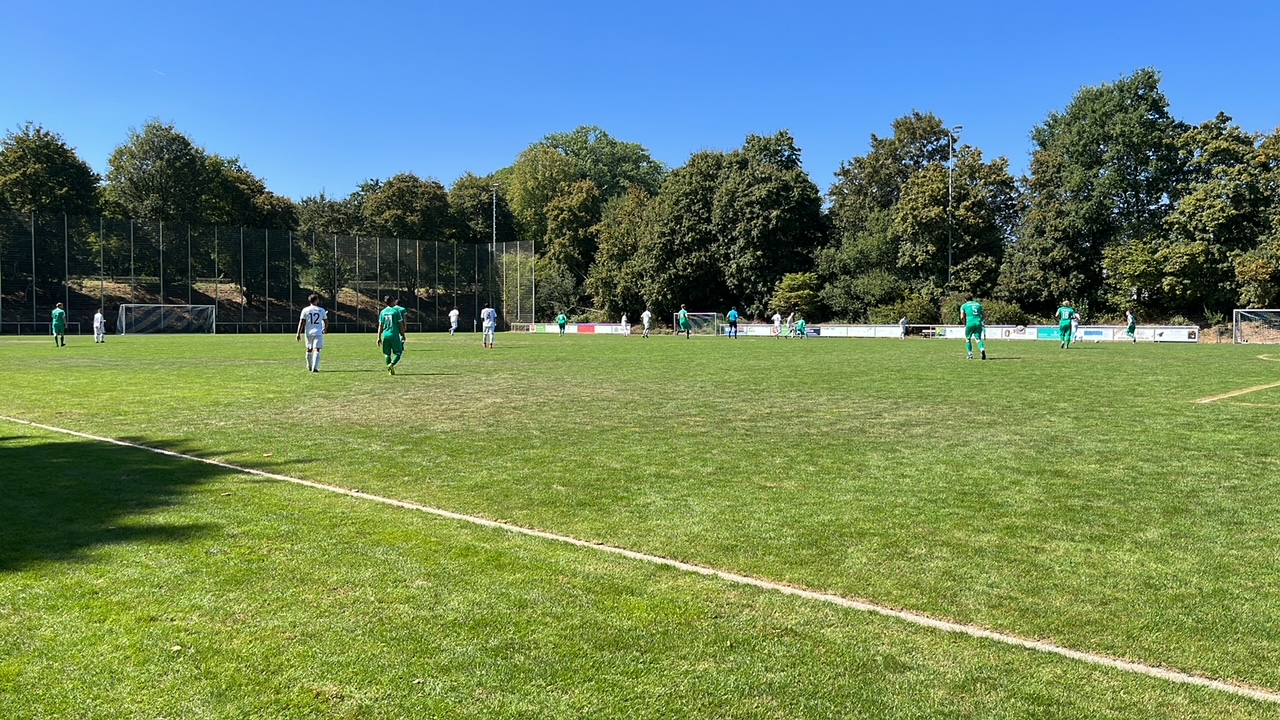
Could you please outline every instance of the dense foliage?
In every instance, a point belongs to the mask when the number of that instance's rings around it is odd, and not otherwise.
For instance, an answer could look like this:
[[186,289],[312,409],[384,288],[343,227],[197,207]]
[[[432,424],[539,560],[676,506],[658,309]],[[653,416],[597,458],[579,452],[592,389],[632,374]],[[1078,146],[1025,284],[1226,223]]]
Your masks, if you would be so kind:
[[409,173],[364,181],[346,197],[308,196],[296,202],[273,193],[236,158],[209,153],[172,126],[154,119],[128,133],[100,179],[57,134],[29,122],[0,141],[0,222],[18,214],[61,213],[188,223],[473,243],[522,239],[536,247],[539,289],[545,312],[614,317],[648,307],[662,318],[684,303],[694,310],[723,312],[734,305],[751,318],[802,305],[818,320],[945,319],[947,298],[968,292],[996,304],[1002,316],[1034,321],[1066,299],[1100,321],[1131,308],[1147,319],[1178,316],[1214,321],[1237,307],[1280,303],[1280,136],[1245,132],[1224,113],[1195,126],[1172,117],[1156,70],[1143,69],[1113,82],[1085,88],[1033,129],[1030,174],[1015,179],[1004,157],[989,160],[933,113],[912,112],[893,121],[889,136],[872,135],[868,151],[842,164],[825,196],[802,168],[801,151],[790,132],[750,136],[735,150],[695,152],[683,166],[668,170],[640,144],[618,140],[593,125],[545,136],[491,176],[463,175],[450,186]]

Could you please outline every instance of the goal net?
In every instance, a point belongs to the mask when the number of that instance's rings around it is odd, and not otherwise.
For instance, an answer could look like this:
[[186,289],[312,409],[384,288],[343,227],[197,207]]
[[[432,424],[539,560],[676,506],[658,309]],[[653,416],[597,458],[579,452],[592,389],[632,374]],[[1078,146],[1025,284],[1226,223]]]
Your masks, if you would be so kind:
[[122,304],[119,308],[117,330],[119,334],[164,333],[215,333],[216,306],[210,305]]
[[[724,315],[719,313],[697,313],[689,312],[688,317],[691,327],[690,334],[707,335],[718,335],[720,329],[725,323]],[[673,313],[673,328],[678,332],[683,332],[679,323],[679,313]]]
[[1238,309],[1233,311],[1233,333],[1234,343],[1280,344],[1280,309]]

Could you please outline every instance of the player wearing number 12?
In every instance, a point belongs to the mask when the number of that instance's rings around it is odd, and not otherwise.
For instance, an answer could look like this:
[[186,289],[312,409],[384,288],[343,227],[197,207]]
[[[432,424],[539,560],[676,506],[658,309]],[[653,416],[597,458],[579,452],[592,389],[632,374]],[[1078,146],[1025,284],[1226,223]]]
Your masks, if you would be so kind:
[[970,293],[966,297],[966,301],[960,308],[962,322],[965,324],[965,331],[967,359],[973,360],[973,342],[976,337],[982,361],[987,359],[983,339],[985,327],[983,309],[981,304],[973,299]]
[[1068,302],[1063,301],[1060,308],[1056,312],[1056,316],[1059,322],[1059,329],[1061,342],[1060,346],[1063,350],[1069,348],[1072,340],[1072,319],[1077,316],[1075,311]]
[[378,335],[376,342],[381,346],[386,362],[386,368],[389,374],[393,375],[404,351],[404,323],[402,314],[396,310],[394,297],[388,296],[384,298],[385,308],[380,312]]
[[296,341],[301,341],[304,332],[306,336],[306,360],[308,372],[319,373],[320,353],[323,346],[323,337],[327,327],[327,310],[320,306],[320,295],[313,293],[308,297],[309,305],[301,311],[296,337]]

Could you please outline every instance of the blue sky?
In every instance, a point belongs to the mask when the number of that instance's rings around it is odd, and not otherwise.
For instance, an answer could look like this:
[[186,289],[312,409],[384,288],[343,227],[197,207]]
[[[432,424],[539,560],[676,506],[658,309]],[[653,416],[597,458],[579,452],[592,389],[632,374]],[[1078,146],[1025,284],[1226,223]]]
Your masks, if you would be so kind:
[[1275,48],[1280,2],[901,2],[609,2],[477,3],[387,2],[71,2],[8,3],[0,29],[0,127],[10,131],[30,119],[60,134],[101,174],[112,150],[151,117],[170,122],[212,153],[238,157],[274,191],[297,199],[321,191],[344,197],[363,179],[408,171],[449,184],[467,170],[482,175],[511,164],[521,150],[548,133],[597,124],[618,139],[640,143],[667,166],[681,166],[693,151],[738,148],[746,135],[788,129],[796,137],[808,173],[825,192],[841,162],[866,152],[871,133],[887,135],[892,120],[917,108],[964,127],[962,141],[1008,158],[1015,173],[1027,169],[1030,130],[1083,86],[1112,81],[1143,66],[1158,68],[1175,117],[1199,123],[1224,110],[1248,131],[1272,132],[1280,123],[1280,66]]

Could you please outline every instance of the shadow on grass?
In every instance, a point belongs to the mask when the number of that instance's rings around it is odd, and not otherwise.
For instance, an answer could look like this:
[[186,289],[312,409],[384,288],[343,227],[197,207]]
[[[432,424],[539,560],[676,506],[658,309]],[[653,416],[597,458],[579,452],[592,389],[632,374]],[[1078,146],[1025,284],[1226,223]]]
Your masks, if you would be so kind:
[[0,436],[0,554],[0,572],[16,570],[31,564],[50,561],[77,562],[93,547],[128,542],[180,542],[211,530],[211,526],[162,524],[145,517],[149,512],[180,503],[195,485],[233,471],[201,463],[86,439],[9,434]]

